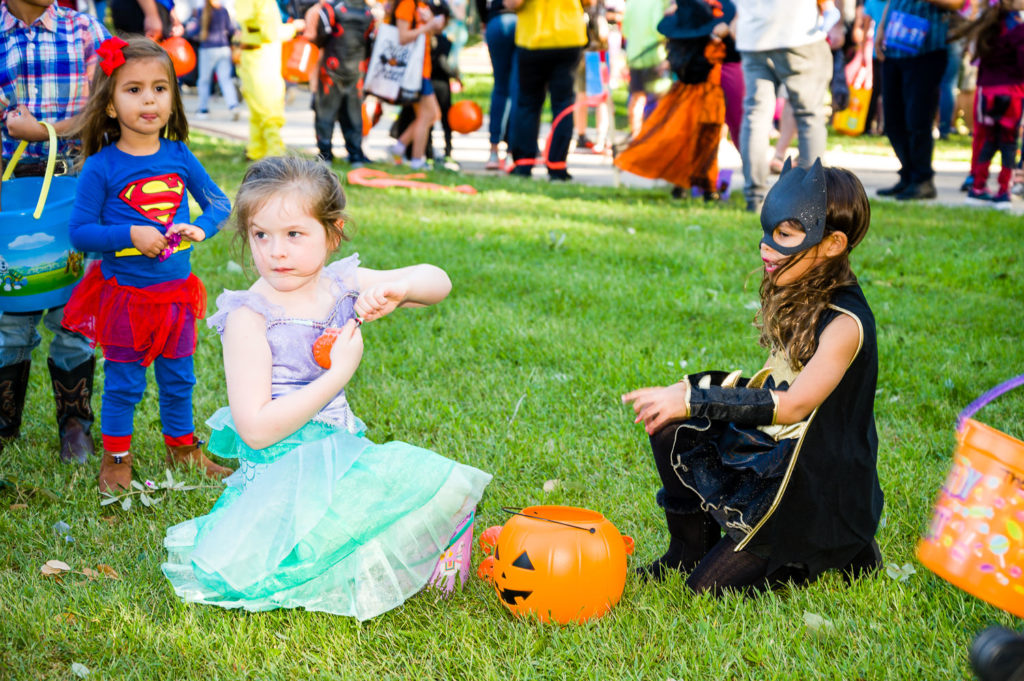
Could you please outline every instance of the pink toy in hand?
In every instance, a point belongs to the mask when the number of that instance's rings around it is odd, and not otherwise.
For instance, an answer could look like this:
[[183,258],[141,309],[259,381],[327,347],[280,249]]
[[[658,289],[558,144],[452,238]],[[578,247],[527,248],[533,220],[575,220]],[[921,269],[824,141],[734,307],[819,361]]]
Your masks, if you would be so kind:
[[181,243],[182,241],[182,235],[179,233],[174,233],[166,236],[168,244],[166,248],[161,253],[157,258],[158,262],[163,262],[173,254]]

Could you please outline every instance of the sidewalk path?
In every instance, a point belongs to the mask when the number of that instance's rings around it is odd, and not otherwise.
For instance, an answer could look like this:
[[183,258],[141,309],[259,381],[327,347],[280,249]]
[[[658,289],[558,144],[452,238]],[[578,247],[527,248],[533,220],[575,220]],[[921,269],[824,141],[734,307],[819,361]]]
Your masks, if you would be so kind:
[[[569,169],[576,183],[586,185],[671,189],[666,183],[619,172],[613,167],[610,157],[574,151],[569,158]],[[845,167],[855,172],[873,199],[877,189],[890,186],[897,181],[898,162],[894,155],[857,154],[835,148],[827,152],[825,161],[829,165]],[[283,138],[288,147],[305,153],[316,154],[310,94],[304,85],[290,89]],[[197,107],[197,98],[193,91],[184,95],[185,110],[190,114],[190,127],[195,130],[244,142],[248,136],[248,123],[244,109],[239,121],[232,121],[220,100],[214,99],[209,119],[200,121],[191,116]],[[470,175],[493,173],[484,169],[489,151],[486,118],[484,124],[477,132],[466,135],[455,134],[453,158],[461,164],[462,172]],[[937,160],[933,163],[936,173],[935,182],[939,195],[936,201],[915,202],[918,206],[934,203],[953,206],[964,206],[964,195],[958,190],[968,171],[966,162]],[[388,161],[387,147],[394,141],[387,135],[398,109],[385,104],[385,114],[364,140],[364,150],[371,159],[380,162]],[[742,193],[743,179],[739,154],[729,142],[723,140],[719,152],[719,167],[733,170],[732,191]],[[481,43],[463,51],[459,59],[464,72],[490,73],[485,46]],[[344,156],[343,140],[336,126],[334,145],[336,155]],[[1015,197],[1011,212],[1024,215],[1024,202]],[[537,168],[534,173],[535,181],[546,181],[546,173]],[[440,126],[434,132],[435,147],[441,142]],[[546,138],[548,126],[541,129],[541,142]]]

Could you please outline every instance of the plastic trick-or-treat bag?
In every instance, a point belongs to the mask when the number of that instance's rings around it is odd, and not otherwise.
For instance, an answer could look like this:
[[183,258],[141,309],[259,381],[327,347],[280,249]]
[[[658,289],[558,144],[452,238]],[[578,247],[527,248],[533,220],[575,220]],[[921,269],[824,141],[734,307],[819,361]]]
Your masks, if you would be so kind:
[[971,418],[977,411],[1000,395],[1024,384],[1023,374],[990,390],[969,405],[960,415],[957,422],[958,442],[952,469],[941,490],[929,529],[918,545],[918,557],[923,564],[938,575],[966,592],[1019,617],[1024,617],[1024,477],[1024,442]]
[[55,176],[57,142],[53,126],[43,122],[48,131],[49,145],[47,164],[44,177],[11,177],[27,145],[25,141],[21,142],[5,169],[0,186],[0,312],[30,312],[60,306],[67,302],[73,289],[84,273],[84,254],[70,246],[69,221],[75,196],[76,178],[72,176]]

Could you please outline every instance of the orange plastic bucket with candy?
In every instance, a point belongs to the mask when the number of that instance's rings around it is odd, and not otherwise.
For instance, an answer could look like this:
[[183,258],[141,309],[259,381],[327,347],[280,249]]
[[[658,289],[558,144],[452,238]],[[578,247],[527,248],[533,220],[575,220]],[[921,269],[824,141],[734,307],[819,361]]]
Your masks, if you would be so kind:
[[928,531],[918,545],[918,558],[930,570],[965,591],[1019,617],[1024,617],[1024,442],[970,418],[974,413],[1000,395],[1024,384],[1024,374],[993,388],[970,404],[958,418],[958,444],[952,469],[941,490]]

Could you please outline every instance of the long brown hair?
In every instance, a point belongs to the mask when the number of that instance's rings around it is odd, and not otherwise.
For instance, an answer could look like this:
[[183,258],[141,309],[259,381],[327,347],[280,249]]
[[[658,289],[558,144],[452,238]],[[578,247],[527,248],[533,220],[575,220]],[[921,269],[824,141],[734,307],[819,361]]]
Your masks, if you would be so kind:
[[[120,123],[108,114],[107,109],[112,101],[121,67],[115,68],[109,76],[97,65],[91,85],[89,99],[74,133],[81,139],[82,147],[81,162],[107,145],[115,143],[120,137]],[[122,51],[126,62],[142,59],[152,59],[160,62],[166,69],[172,92],[172,104],[170,116],[166,127],[160,134],[168,140],[186,142],[188,138],[188,124],[172,62],[167,52],[155,42],[145,37],[126,37],[127,44]]]
[[325,228],[328,243],[336,246],[349,238],[344,228],[348,217],[345,212],[346,196],[338,178],[325,163],[292,156],[281,156],[264,158],[254,163],[247,169],[236,196],[234,207],[234,224],[244,252],[247,245],[253,217],[273,196],[290,195],[301,198],[305,203],[304,209]]
[[205,0],[204,6],[201,14],[199,40],[200,43],[205,43],[209,36],[209,29],[211,22],[212,16],[216,8],[212,4],[211,0]]
[[974,20],[968,21],[949,31],[949,40],[957,40],[965,37],[968,43],[974,43],[974,54],[982,61],[987,59],[995,47],[1001,34],[1003,23],[1009,12],[1013,11],[1013,0],[1000,0],[997,4],[986,7]]
[[816,350],[816,334],[818,321],[830,302],[834,290],[857,282],[849,261],[849,252],[862,240],[868,229],[870,221],[870,205],[862,184],[851,171],[840,168],[825,168],[826,192],[827,197],[826,228],[829,233],[839,231],[847,236],[847,248],[842,254],[827,259],[809,270],[797,281],[781,286],[775,283],[779,275],[808,255],[808,249],[787,258],[779,269],[771,274],[765,273],[760,288],[761,308],[755,321],[760,330],[760,344],[764,347],[785,352],[792,368],[796,371],[809,360]]

